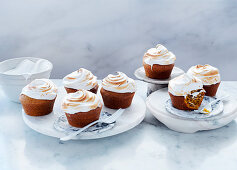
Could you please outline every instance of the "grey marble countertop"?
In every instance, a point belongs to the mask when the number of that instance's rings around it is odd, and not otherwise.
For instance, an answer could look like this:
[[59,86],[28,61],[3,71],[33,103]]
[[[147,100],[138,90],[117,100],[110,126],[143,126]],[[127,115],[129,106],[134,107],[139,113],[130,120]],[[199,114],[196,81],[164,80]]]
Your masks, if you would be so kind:
[[[1,110],[0,117],[0,170],[31,169],[55,169],[59,170],[72,169],[80,169],[84,170],[89,169],[120,170],[121,169],[128,170],[132,169],[141,170],[159,169],[166,170],[180,169],[181,170],[211,170],[209,169],[221,170],[225,169],[232,170],[237,170],[237,124],[236,119],[224,127],[216,130],[199,132],[194,134],[186,134],[175,132],[170,130],[157,120],[148,112],[144,121],[135,128],[122,134],[106,138],[94,140],[70,141],[61,144],[58,139],[42,135],[32,130],[25,125],[21,116],[21,105],[9,101],[5,98],[0,89],[0,106]],[[219,86],[233,95],[237,95],[237,82],[225,82]],[[138,88],[138,92],[145,100],[146,94],[146,83],[137,80]],[[59,87],[61,84],[61,80],[53,80]]]

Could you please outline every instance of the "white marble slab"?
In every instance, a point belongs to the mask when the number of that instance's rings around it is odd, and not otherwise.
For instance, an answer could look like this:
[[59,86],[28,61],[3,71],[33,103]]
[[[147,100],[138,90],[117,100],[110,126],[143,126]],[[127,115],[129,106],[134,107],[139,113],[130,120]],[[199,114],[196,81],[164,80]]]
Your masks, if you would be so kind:
[[[66,143],[61,143],[55,138],[45,136],[33,131],[24,124],[21,115],[21,105],[10,102],[5,98],[0,89],[0,106],[1,110],[0,115],[0,170],[19,170],[32,169],[36,170],[47,169],[67,170],[68,169],[81,169],[85,170],[90,169],[117,170],[123,169],[128,170],[132,169],[141,170],[147,169],[148,170],[158,169],[167,170],[201,170],[211,170],[209,169],[221,170],[225,169],[232,170],[236,170],[237,164],[237,124],[236,120],[227,125],[222,128],[210,131],[202,132],[198,132],[194,134],[186,134],[175,132],[169,129],[161,123],[148,112],[146,116],[145,121],[135,128],[123,134],[108,138],[86,141],[70,141]],[[220,89],[227,90],[233,94],[237,94],[237,82],[222,82]],[[138,82],[138,93],[145,98],[146,94],[145,90],[147,85],[143,82]],[[55,81],[59,86],[62,81]]]

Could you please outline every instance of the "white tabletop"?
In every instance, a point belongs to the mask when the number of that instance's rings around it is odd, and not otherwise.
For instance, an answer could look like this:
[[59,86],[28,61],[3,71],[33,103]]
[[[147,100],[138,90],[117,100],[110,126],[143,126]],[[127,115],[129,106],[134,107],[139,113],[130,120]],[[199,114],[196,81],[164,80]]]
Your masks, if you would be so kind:
[[[58,139],[42,135],[32,130],[25,125],[21,116],[21,105],[9,101],[5,98],[0,89],[0,106],[1,110],[0,117],[0,169],[25,169],[55,169],[59,170],[72,169],[80,169],[84,170],[89,169],[128,170],[133,169],[140,170],[158,169],[165,170],[169,169],[196,170],[211,170],[209,169],[221,170],[225,169],[232,170],[237,170],[237,124],[236,120],[224,127],[216,130],[200,132],[193,134],[186,134],[175,132],[170,130],[157,120],[148,112],[144,121],[137,127],[125,133],[116,136],[94,140],[72,141],[60,143]],[[237,82],[222,82],[220,88],[226,89],[233,95],[237,95]],[[138,88],[138,92],[145,100],[146,94],[146,84],[137,80]],[[61,80],[53,80],[60,87]]]

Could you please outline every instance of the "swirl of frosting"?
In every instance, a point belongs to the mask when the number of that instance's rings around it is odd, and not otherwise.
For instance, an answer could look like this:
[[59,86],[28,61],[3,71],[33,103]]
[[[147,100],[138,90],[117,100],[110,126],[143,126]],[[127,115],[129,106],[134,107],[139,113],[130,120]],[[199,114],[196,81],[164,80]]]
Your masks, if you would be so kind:
[[219,71],[218,69],[210,65],[206,64],[207,65],[199,65],[193,66],[188,70],[187,74],[191,75],[198,78],[202,81],[203,85],[210,85],[215,84],[220,82],[221,80],[220,76]]
[[80,112],[87,112],[91,110],[95,109],[98,107],[102,107],[102,104],[100,98],[95,94],[91,92],[84,90],[80,90],[74,93],[71,93],[67,94],[62,103],[62,109],[65,113],[74,114]]
[[21,94],[23,94],[31,98],[43,100],[52,100],[56,98],[57,94],[57,88],[55,84],[51,81],[47,79],[36,79],[29,84],[23,88]]
[[80,89],[89,90],[93,88],[98,84],[97,81],[97,77],[92,74],[91,72],[86,69],[82,68],[80,68],[80,69],[68,75],[63,78],[63,83],[65,87],[75,89]]
[[152,66],[152,65],[157,64],[162,65],[166,65],[173,64],[175,62],[176,58],[176,57],[173,53],[168,51],[163,45],[159,44],[155,47],[157,48],[152,48],[147,51],[144,56],[143,61],[145,63]]
[[176,96],[186,96],[187,94],[191,94],[191,91],[196,90],[203,89],[203,86],[202,81],[196,78],[185,73],[185,74],[179,76],[169,81],[168,90],[170,93]]
[[102,84],[103,89],[106,89],[104,90],[120,93],[132,93],[136,91],[136,85],[134,80],[130,78],[125,74],[121,72],[117,72],[117,75],[114,75],[110,74],[105,78],[103,79]]

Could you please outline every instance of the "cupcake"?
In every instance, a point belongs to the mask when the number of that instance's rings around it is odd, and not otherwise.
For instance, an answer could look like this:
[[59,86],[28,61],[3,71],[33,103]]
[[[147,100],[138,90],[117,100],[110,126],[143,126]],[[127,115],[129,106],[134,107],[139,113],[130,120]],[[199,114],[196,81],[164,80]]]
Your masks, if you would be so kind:
[[80,69],[68,75],[63,78],[63,83],[65,88],[68,94],[69,93],[73,93],[81,89],[87,90],[92,92],[96,94],[98,89],[97,77],[92,74],[91,72],[86,69],[82,68],[80,68]]
[[205,94],[205,90],[203,89],[203,85],[201,81],[201,80],[198,79],[187,74],[183,74],[169,81],[168,90],[168,92],[170,96],[172,104],[175,108],[182,110],[197,110],[200,106],[203,100]]
[[62,109],[65,113],[69,124],[72,126],[80,128],[85,126],[94,121],[98,120],[100,116],[100,113],[102,108],[102,104],[98,96],[95,94],[89,91],[83,90],[79,90],[76,92],[67,94],[65,98],[62,103]]
[[52,112],[53,110],[54,103],[57,95],[57,88],[52,81],[51,81],[47,79],[36,79],[29,84],[23,88],[20,97],[20,101],[26,114],[32,116],[41,116],[46,115]]
[[105,78],[103,79],[102,83],[102,87],[100,91],[104,102],[104,105],[109,108],[113,109],[126,108],[130,106],[136,90],[136,85],[134,80],[128,77],[127,76],[127,75],[121,72],[117,72],[117,75],[114,75],[110,74]]
[[173,53],[168,51],[163,45],[159,44],[155,47],[157,48],[152,48],[147,51],[144,55],[143,60],[143,64],[145,71],[146,76],[153,79],[167,79],[170,77],[172,70],[174,66],[174,63],[176,59],[176,57]]
[[193,66],[188,70],[187,74],[188,74],[200,79],[202,81],[204,89],[205,89],[206,93],[205,95],[210,96],[215,96],[221,81],[220,74],[218,69],[210,65],[206,64],[207,65],[199,65]]

